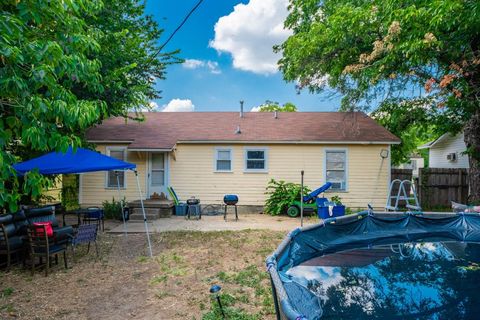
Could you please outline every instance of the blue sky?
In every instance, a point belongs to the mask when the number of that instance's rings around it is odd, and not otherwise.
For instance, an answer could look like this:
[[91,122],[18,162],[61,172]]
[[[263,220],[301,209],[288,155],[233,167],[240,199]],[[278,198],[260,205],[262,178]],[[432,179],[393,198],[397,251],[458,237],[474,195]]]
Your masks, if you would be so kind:
[[[297,94],[294,83],[286,83],[275,67],[277,59],[271,49],[272,45],[280,42],[288,36],[288,32],[281,27],[286,13],[286,0],[250,0],[244,1],[222,0],[205,0],[187,22],[163,50],[167,51],[181,49],[180,57],[188,61],[182,65],[173,65],[168,67],[166,80],[158,81],[157,88],[162,91],[162,98],[154,102],[162,109],[168,105],[168,110],[191,110],[193,104],[195,111],[237,111],[239,107],[239,100],[245,100],[245,111],[261,104],[266,100],[272,100],[280,103],[293,102],[302,111],[334,111],[340,106],[339,98],[324,94],[311,94],[306,91]],[[165,31],[160,43],[162,43],[180,23],[188,11],[196,4],[198,0],[169,1],[165,0],[147,0],[147,14],[151,14]]]

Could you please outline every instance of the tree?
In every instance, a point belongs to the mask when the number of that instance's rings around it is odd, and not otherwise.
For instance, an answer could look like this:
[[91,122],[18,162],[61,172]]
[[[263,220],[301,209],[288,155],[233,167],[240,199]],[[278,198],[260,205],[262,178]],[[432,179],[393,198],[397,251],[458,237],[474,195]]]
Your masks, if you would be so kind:
[[324,78],[330,87],[336,89],[343,95],[342,109],[367,109],[385,99],[395,98],[399,103],[414,104],[419,97],[429,97],[429,102],[425,107],[438,129],[453,132],[464,131],[470,165],[469,173],[470,201],[480,201],[480,6],[480,2],[473,0],[408,0],[404,1],[388,0],[327,0],[321,1],[307,0],[291,1],[285,26],[293,31],[293,35],[275,49],[283,54],[279,64],[285,79],[289,81],[298,81],[300,87],[319,92],[325,89]]
[[8,206],[11,211],[16,210],[18,202],[23,195],[38,197],[44,189],[50,185],[51,180],[33,172],[18,180],[11,164],[51,150],[64,151],[70,146],[77,147],[82,145],[85,130],[94,124],[111,115],[126,115],[129,108],[140,108],[158,95],[154,88],[154,78],[163,79],[165,66],[171,54],[153,56],[157,49],[156,43],[161,32],[151,18],[143,15],[143,7],[134,1],[106,1],[105,8],[100,1],[86,0],[43,1],[35,0],[4,0],[0,6],[0,201],[0,207]]
[[289,102],[286,103],[282,106],[280,106],[278,102],[275,102],[270,100],[266,100],[265,103],[260,106],[259,111],[260,112],[272,112],[276,111],[281,112],[296,112],[297,108],[293,103]]
[[158,52],[158,42],[163,32],[151,16],[145,14],[145,5],[143,1],[127,0],[108,0],[104,2],[104,7],[95,15],[86,17],[86,22],[90,25],[95,26],[99,31],[97,40],[101,48],[97,55],[101,66],[99,71],[104,89],[100,95],[94,91],[88,91],[81,87],[75,88],[76,95],[86,98],[97,97],[106,103],[107,111],[98,121],[102,121],[104,117],[119,116],[128,117],[128,111],[139,111],[150,108],[150,101],[160,98],[159,92],[155,89],[154,85],[157,80],[165,79],[166,68],[169,64],[183,62],[175,56],[178,51],[164,53],[160,52],[156,57],[152,55]]
[[391,150],[391,159],[393,165],[398,165],[409,161],[411,154],[419,152],[425,157],[429,156],[427,150],[417,150],[418,146],[435,139],[440,135],[436,130],[436,126],[432,125],[432,117],[431,113],[425,106],[429,105],[428,99],[419,99],[405,103],[405,101],[398,101],[394,99],[383,101],[380,105],[370,116],[387,129],[401,139],[401,144],[392,145]]

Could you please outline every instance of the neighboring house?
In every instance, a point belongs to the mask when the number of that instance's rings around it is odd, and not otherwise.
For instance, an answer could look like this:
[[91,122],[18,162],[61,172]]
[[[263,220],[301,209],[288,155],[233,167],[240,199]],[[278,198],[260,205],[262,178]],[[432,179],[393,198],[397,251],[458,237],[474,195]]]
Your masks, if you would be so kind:
[[419,149],[429,149],[429,168],[469,168],[468,156],[464,154],[466,148],[463,132],[452,136],[450,133],[443,134],[442,136],[435,140],[420,146]]
[[[339,195],[347,206],[365,208],[369,202],[380,208],[384,206],[390,179],[390,145],[401,142],[398,138],[363,113],[314,112],[270,113],[261,112],[240,114],[235,112],[196,112],[184,113],[145,113],[145,122],[126,121],[122,118],[110,118],[87,132],[87,141],[97,144],[97,150],[108,155],[137,164],[143,195],[148,197],[155,193],[165,193],[168,185],[173,186],[182,201],[194,196],[200,199],[202,204],[221,204],[225,194],[238,194],[240,205],[263,206],[265,199],[265,188],[271,178],[300,183],[300,171],[305,170],[305,184],[313,189],[329,181],[333,183],[333,191]],[[82,206],[99,205],[105,200],[118,199],[116,179],[113,173],[88,173],[80,176],[79,202]],[[128,201],[139,199],[134,174],[122,172],[120,179],[123,191]]]
[[418,153],[414,153],[410,155],[408,162],[395,166],[394,167],[394,168],[401,169],[407,169],[412,170],[412,175],[414,178],[419,176],[419,170],[420,168],[424,168],[424,161],[423,157],[419,154]]

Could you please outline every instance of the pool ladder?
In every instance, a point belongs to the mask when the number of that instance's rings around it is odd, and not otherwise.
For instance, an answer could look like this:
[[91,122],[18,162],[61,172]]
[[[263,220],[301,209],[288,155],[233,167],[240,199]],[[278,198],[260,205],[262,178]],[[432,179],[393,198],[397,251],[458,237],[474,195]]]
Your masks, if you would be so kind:
[[[403,200],[406,202],[405,208],[416,211],[421,211],[421,209],[414,184],[409,180],[404,180],[396,179],[391,182],[387,199],[387,202],[385,206],[385,211],[399,211],[399,202]],[[410,196],[407,194],[405,185],[410,184],[410,190],[412,195]],[[396,195],[392,195],[392,191],[398,183],[398,191]],[[408,202],[411,200],[415,201],[413,205]],[[392,200],[394,200],[394,205],[392,205]]]

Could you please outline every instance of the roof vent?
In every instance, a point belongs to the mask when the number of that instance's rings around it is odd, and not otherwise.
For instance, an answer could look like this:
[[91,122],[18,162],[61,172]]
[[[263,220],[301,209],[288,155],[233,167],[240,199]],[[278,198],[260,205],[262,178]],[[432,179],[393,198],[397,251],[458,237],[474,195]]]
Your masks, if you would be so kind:
[[240,126],[238,125],[235,131],[235,134],[241,134]]
[[243,108],[244,101],[242,99],[240,102],[240,118],[243,118],[244,117]]
[[274,118],[277,119],[278,119],[278,111],[274,111]]

